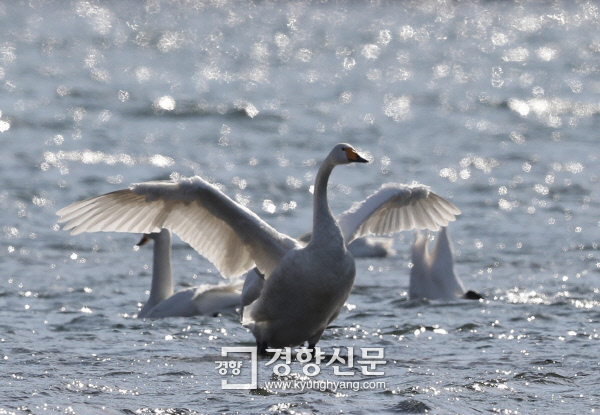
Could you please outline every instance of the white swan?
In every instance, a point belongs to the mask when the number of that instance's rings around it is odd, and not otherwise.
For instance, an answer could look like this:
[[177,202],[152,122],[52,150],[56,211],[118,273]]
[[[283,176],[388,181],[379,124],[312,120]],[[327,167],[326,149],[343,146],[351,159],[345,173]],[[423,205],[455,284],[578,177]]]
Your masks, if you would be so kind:
[[217,188],[198,177],[167,181],[148,182],[134,185],[129,189],[117,191],[75,203],[58,211],[59,222],[67,222],[63,229],[72,229],[72,235],[84,232],[111,231],[145,233],[156,232],[163,228],[170,229],[214,264],[224,277],[238,276],[255,266],[264,276],[264,284],[257,300],[245,308],[243,322],[251,329],[262,352],[267,347],[295,346],[308,340],[310,347],[317,343],[328,324],[335,319],[348,296],[353,283],[355,270],[354,260],[345,248],[352,240],[369,233],[386,234],[396,231],[417,228],[438,229],[454,219],[454,215],[459,213],[455,206],[423,187],[420,191],[429,193],[429,197],[416,199],[415,203],[401,203],[388,195],[396,192],[392,186],[381,190],[340,217],[339,226],[330,211],[327,199],[327,182],[335,165],[366,161],[349,144],[337,144],[325,159],[318,171],[314,188],[313,224],[312,239],[307,245],[277,231],[249,210],[226,196]]
[[393,244],[393,239],[388,237],[374,237],[364,236],[353,241],[348,245],[348,249],[355,258],[371,258],[375,257],[380,258],[396,254],[392,246]]
[[191,287],[174,293],[171,260],[171,232],[165,228],[157,233],[145,234],[138,246],[144,245],[150,241],[154,240],[153,255],[152,284],[149,298],[138,314],[138,318],[188,317],[196,315],[208,315],[212,316],[221,313],[233,313],[240,307],[242,281],[236,281],[227,285],[211,285],[207,284],[196,287]]
[[[349,250],[355,258],[360,257],[386,256],[394,252],[391,246],[393,241],[391,238],[377,238],[362,235],[385,235],[397,232],[415,229],[421,229],[436,230],[454,220],[456,215],[460,214],[459,209],[451,203],[432,192],[428,186],[417,183],[408,184],[392,183],[387,183],[363,201],[356,203],[337,218]],[[246,274],[241,301],[242,309],[253,302],[260,296],[264,281],[264,277],[256,269]],[[310,240],[313,233],[307,232],[297,239],[306,245]]]
[[437,240],[431,253],[429,251],[429,237],[417,231],[412,248],[412,266],[410,274],[409,299],[454,299],[458,298],[475,299],[483,298],[480,294],[474,291],[467,291],[464,287],[462,281],[456,273],[453,248],[446,227],[442,227],[437,236]]

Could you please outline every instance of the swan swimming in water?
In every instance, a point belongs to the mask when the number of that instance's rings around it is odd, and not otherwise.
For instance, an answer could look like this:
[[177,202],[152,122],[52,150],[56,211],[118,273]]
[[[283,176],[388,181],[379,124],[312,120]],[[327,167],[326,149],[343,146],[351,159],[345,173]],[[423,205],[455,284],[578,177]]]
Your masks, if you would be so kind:
[[84,232],[111,231],[145,233],[157,232],[164,228],[168,228],[213,263],[225,278],[237,276],[254,267],[265,277],[257,299],[244,308],[243,322],[252,332],[262,353],[267,347],[276,348],[299,345],[307,341],[314,348],[325,329],[338,315],[351,290],[355,274],[354,259],[345,247],[351,241],[368,233],[383,234],[414,228],[435,230],[453,220],[459,212],[454,205],[425,188],[420,190],[430,195],[413,203],[400,203],[389,195],[395,192],[392,186],[377,193],[335,220],[329,208],[327,197],[327,183],[333,168],[338,165],[367,162],[350,144],[337,144],[321,164],[314,184],[312,239],[307,245],[276,230],[248,209],[229,198],[216,187],[197,176],[171,181],[158,181],[135,184],[129,188],[91,198],[71,205],[58,211],[60,223],[67,222],[64,228],[74,235]]
[[[346,241],[352,241],[346,245],[354,257],[382,257],[394,252],[391,246],[393,241],[391,238],[379,238],[361,235],[385,235],[406,230],[421,229],[436,230],[452,221],[460,212],[456,206],[432,192],[428,186],[417,183],[408,184],[392,183],[387,183],[365,200],[355,204],[337,217]],[[241,301],[242,309],[257,299],[264,283],[264,279],[256,269],[246,274]],[[307,232],[297,239],[305,244],[311,240],[311,232]],[[347,235],[356,235],[360,236],[353,240]]]
[[461,298],[478,300],[483,298],[480,294],[474,291],[467,291],[456,272],[453,249],[446,227],[442,227],[437,236],[437,240],[431,253],[429,250],[429,236],[417,231],[412,248],[412,261],[413,265],[410,272],[409,299],[452,299]]
[[375,257],[380,258],[389,256],[395,254],[395,250],[392,247],[393,243],[393,239],[388,237],[370,237],[366,236],[354,240],[347,247],[354,257],[355,258],[370,258]]
[[153,255],[152,284],[149,298],[138,314],[138,318],[188,317],[196,315],[207,315],[212,316],[222,313],[234,313],[240,305],[242,282],[236,281],[227,285],[210,285],[206,284],[198,287],[191,287],[174,293],[171,260],[171,232],[167,229],[163,229],[157,233],[145,234],[138,244],[138,247],[154,240]]

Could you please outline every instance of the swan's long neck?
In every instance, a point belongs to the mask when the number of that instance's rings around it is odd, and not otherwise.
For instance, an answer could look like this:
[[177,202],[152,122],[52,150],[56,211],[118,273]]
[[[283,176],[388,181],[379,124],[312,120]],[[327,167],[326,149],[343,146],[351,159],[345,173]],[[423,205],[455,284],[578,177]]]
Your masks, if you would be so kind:
[[153,260],[152,283],[148,303],[156,304],[169,297],[173,294],[173,282],[171,262],[171,235],[170,231],[163,229],[155,240],[153,250]]
[[335,165],[329,159],[325,159],[320,168],[317,174],[314,190],[313,213],[313,227],[311,243],[327,242],[333,237],[342,237],[341,232],[334,217],[329,207],[327,195],[327,187],[329,178]]

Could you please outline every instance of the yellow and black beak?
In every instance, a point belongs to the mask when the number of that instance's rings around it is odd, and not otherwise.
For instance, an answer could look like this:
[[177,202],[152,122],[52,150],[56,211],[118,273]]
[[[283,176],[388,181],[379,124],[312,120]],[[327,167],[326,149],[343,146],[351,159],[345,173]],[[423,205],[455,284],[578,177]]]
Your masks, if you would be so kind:
[[146,234],[145,233],[140,241],[137,245],[138,246],[142,246],[150,242],[151,238]]
[[347,157],[349,161],[354,162],[368,163],[369,161],[358,154],[355,149],[351,148],[347,148],[343,149],[345,150]]

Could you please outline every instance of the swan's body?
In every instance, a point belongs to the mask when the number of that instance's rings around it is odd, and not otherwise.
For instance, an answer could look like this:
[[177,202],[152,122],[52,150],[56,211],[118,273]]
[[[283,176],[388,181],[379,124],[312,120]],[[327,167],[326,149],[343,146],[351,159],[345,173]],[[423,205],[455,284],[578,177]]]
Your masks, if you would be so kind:
[[415,240],[412,247],[412,266],[410,274],[409,299],[454,299],[458,298],[481,299],[481,295],[473,291],[466,291],[455,269],[454,252],[446,227],[442,227],[438,233],[436,242],[432,252],[429,252],[429,243],[428,236],[418,232],[415,236]]
[[396,252],[392,247],[393,243],[393,239],[388,237],[370,237],[366,236],[354,240],[348,245],[348,249],[355,258],[370,258],[375,257],[379,258],[392,255]]
[[327,197],[327,184],[331,173],[336,165],[368,161],[358,155],[352,147],[343,144],[335,147],[320,166],[314,185],[312,238],[306,246],[294,240],[295,246],[283,256],[277,268],[270,274],[265,274],[264,284],[258,298],[243,309],[242,323],[250,328],[256,339],[260,350],[264,351],[267,347],[276,348],[294,346],[308,341],[310,349],[314,347],[329,324],[336,318],[349,295],[355,278],[355,260],[346,248],[343,234],[329,208]]
[[[355,271],[354,259],[345,247],[353,240],[370,233],[385,234],[415,228],[436,230],[454,219],[459,212],[454,205],[431,192],[424,186],[406,191],[411,186],[388,185],[335,220],[329,208],[327,198],[327,182],[335,165],[366,161],[348,144],[337,144],[323,162],[315,180],[312,239],[306,244],[277,231],[254,214],[199,177],[169,181],[149,182],[75,203],[57,212],[60,222],[67,222],[63,229],[72,229],[72,235],[84,232],[109,231],[147,233],[170,229],[214,264],[224,277],[237,276],[254,267],[264,276],[263,288],[258,287],[258,298],[244,309],[243,322],[252,331],[260,348],[294,346],[307,341],[314,346],[329,323],[337,317],[352,287]],[[415,197],[420,192],[427,197]]]
[[[391,238],[381,238],[369,236],[364,236],[370,234],[383,235],[414,229],[421,229],[436,230],[454,220],[460,212],[454,205],[431,191],[428,186],[417,183],[407,184],[389,183],[383,185],[380,189],[361,202],[356,203],[338,217],[348,249],[355,258],[386,256],[394,252]],[[259,297],[264,283],[264,277],[255,269],[246,275],[242,295],[242,308],[250,304]],[[301,235],[298,239],[301,243],[306,244],[311,240],[312,232]]]
[[137,318],[190,317],[196,315],[211,316],[215,316],[219,314],[226,314],[235,313],[240,306],[241,290],[243,282],[239,281],[233,284],[221,285],[211,285],[207,284],[182,290],[175,293],[171,296],[158,304],[145,315],[140,312]]
[[146,234],[138,245],[142,245],[149,241],[154,240],[153,257],[152,284],[149,298],[138,314],[138,318],[190,317],[196,315],[212,315],[235,312],[240,305],[242,282],[238,281],[232,284],[215,286],[206,284],[198,287],[191,287],[174,293],[171,260],[171,232],[165,228],[158,233]]

